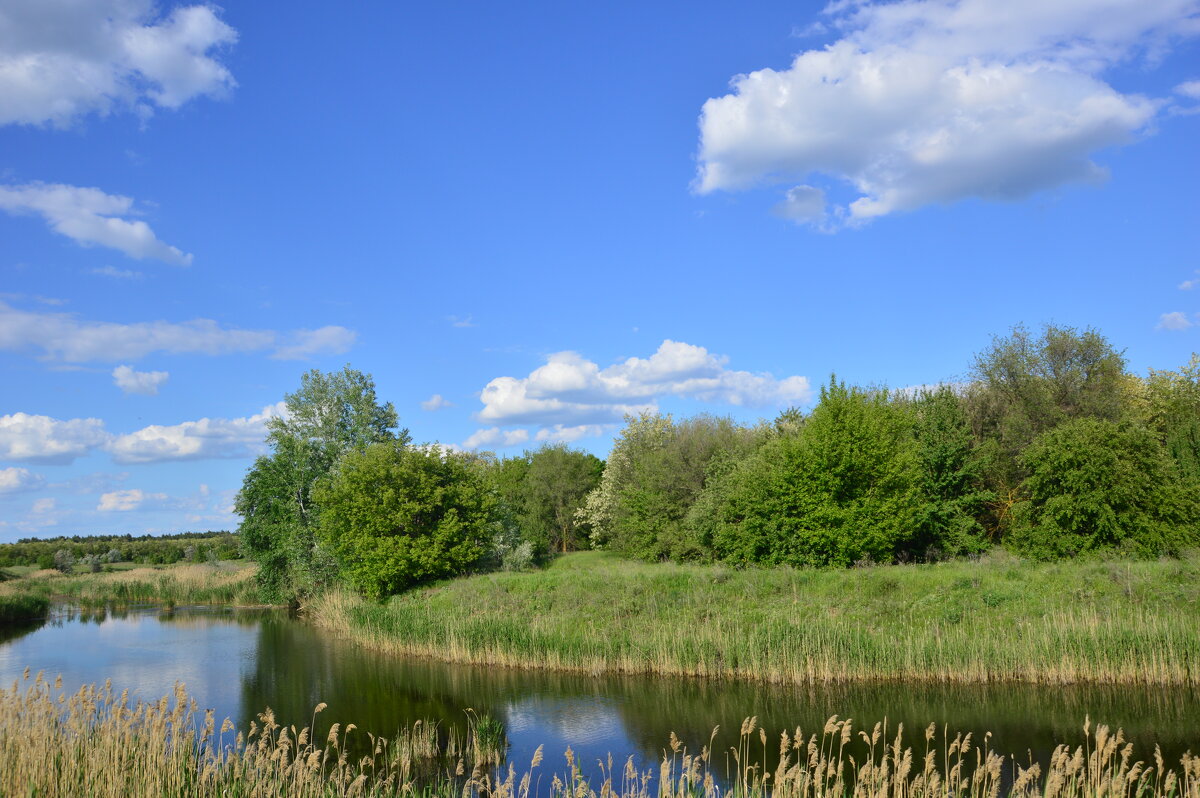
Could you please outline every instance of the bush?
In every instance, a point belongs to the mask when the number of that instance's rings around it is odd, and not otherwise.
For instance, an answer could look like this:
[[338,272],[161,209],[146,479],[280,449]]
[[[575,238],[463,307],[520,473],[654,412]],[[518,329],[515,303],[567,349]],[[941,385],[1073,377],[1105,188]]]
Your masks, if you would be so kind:
[[378,598],[401,591],[418,582],[460,574],[480,560],[495,524],[495,497],[486,487],[482,463],[475,456],[428,448],[407,448],[399,443],[379,443],[346,454],[333,475],[315,486],[313,496],[321,509],[319,533],[325,546],[334,554],[342,573],[354,587],[369,597]]
[[713,517],[701,535],[710,537],[717,556],[731,562],[801,565],[850,565],[862,561],[890,561],[910,547],[921,518],[920,476],[910,414],[889,400],[886,392],[863,391],[833,380],[822,390],[819,404],[796,432],[773,439],[711,487],[714,497],[700,503]]
[[1023,484],[1027,498],[1014,509],[1014,529],[1010,539],[1015,547],[1035,557],[1048,559],[1113,548],[1145,556],[1177,553],[1180,549],[1200,543],[1200,505],[1194,485],[1185,482],[1153,433],[1142,426],[1085,418],[1066,423],[1038,437],[1022,455],[1022,463],[1029,473]]

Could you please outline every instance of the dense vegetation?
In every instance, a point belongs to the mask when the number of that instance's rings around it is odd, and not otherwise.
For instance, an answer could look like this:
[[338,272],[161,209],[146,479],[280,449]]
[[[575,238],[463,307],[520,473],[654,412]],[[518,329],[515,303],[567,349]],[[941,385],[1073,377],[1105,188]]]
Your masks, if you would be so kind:
[[212,532],[192,532],[154,536],[110,535],[61,537],[44,539],[28,538],[0,545],[0,568],[19,566],[47,569],[69,570],[70,566],[84,566],[120,563],[163,564],[235,559],[240,556],[237,535],[224,531]]
[[998,546],[1041,561],[1083,555],[1172,556],[1200,544],[1200,357],[1178,371],[1151,371],[1145,378],[1129,373],[1123,356],[1099,332],[1048,325],[1037,334],[1019,326],[977,355],[966,382],[902,391],[853,386],[831,376],[810,413],[789,408],[772,421],[748,425],[705,414],[679,420],[657,413],[628,418],[606,462],[563,445],[548,445],[512,459],[413,444],[391,404],[379,404],[371,378],[348,367],[339,373],[309,372],[287,400],[288,414],[271,422],[270,455],[260,458],[247,475],[238,503],[242,548],[260,564],[260,584],[272,600],[296,600],[345,583],[376,599],[433,579],[479,570],[518,570],[579,548],[602,548],[636,559],[779,566],[846,566],[868,563],[932,562],[985,552]]

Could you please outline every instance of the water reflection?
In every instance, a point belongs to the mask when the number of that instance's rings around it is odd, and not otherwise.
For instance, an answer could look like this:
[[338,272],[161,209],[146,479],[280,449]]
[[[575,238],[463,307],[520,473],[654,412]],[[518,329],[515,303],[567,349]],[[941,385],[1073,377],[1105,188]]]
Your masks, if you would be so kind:
[[1124,728],[1142,757],[1149,757],[1156,742],[1174,762],[1186,749],[1200,750],[1195,718],[1200,717],[1200,696],[1194,690],[1001,685],[960,687],[896,684],[785,687],[646,677],[596,677],[450,665],[415,659],[400,660],[355,648],[277,612],[182,608],[171,612],[136,608],[98,613],[57,610],[46,624],[0,640],[0,683],[10,683],[25,667],[63,675],[68,687],[112,678],[116,686],[133,688],[141,698],[157,698],[182,680],[200,703],[244,727],[269,705],[283,724],[307,724],[318,701],[329,705],[318,719],[321,736],[332,722],[355,722],[361,731],[389,736],[418,718],[438,721],[444,729],[466,727],[466,709],[500,718],[507,726],[511,760],[522,770],[539,744],[546,744],[547,764],[560,769],[562,752],[569,743],[587,767],[608,755],[635,754],[642,766],[656,763],[672,730],[696,751],[720,725],[716,751],[728,750],[745,715],[756,715],[775,741],[783,728],[817,731],[833,713],[854,718],[859,729],[888,717],[891,728],[902,721],[914,746],[930,720],[979,735],[991,730],[995,750],[1044,761],[1056,743],[1080,741],[1083,716]]

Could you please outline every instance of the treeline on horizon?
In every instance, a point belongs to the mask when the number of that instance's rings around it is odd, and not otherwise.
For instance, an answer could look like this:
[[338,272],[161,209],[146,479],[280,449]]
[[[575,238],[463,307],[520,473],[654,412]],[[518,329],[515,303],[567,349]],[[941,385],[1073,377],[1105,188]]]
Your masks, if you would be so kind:
[[287,395],[288,415],[270,421],[270,452],[250,468],[237,501],[242,549],[257,562],[265,597],[292,601],[341,583],[377,599],[426,581],[477,570],[527,568],[563,551],[594,547],[641,559],[816,567],[927,561],[978,554],[998,545],[1039,560],[1094,554],[1142,557],[1168,556],[1200,544],[1200,357],[1176,371],[1129,372],[1124,357],[1098,331],[1048,325],[1036,334],[1019,325],[976,356],[966,382],[902,391],[849,385],[831,376],[810,412],[788,409],[774,419],[749,425],[706,413],[682,419],[656,413],[627,418],[606,463],[583,451],[553,443],[513,458],[413,444],[390,403],[378,404],[372,378],[352,369],[304,374],[299,392]]
[[118,563],[171,564],[178,562],[237,559],[240,555],[237,536],[227,531],[208,531],[136,536],[129,534],[120,535],[64,536],[43,539],[24,538],[12,543],[0,544],[0,568],[19,566],[37,567],[42,569],[63,568],[79,564],[105,565]]

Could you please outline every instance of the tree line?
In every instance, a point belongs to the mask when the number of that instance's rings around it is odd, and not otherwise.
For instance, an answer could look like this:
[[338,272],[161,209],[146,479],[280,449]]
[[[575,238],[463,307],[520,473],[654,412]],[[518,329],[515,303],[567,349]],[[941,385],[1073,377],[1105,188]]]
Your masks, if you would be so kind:
[[43,539],[25,538],[14,543],[0,544],[0,567],[27,566],[49,569],[69,570],[75,564],[100,566],[117,563],[170,564],[182,561],[202,562],[215,559],[220,560],[237,559],[240,555],[237,536],[227,531],[208,531],[150,536],[117,535],[69,536]]
[[1043,560],[1101,551],[1136,556],[1170,555],[1200,543],[1200,357],[1178,370],[1131,374],[1123,356],[1097,331],[1048,325],[1036,333],[1019,326],[978,354],[963,382],[904,390],[849,385],[831,376],[810,412],[788,409],[772,420],[749,424],[707,414],[681,419],[656,413],[627,418],[606,462],[559,443],[505,458],[414,443],[390,403],[378,403],[372,378],[348,367],[336,373],[309,372],[286,401],[289,413],[270,422],[269,451],[250,468],[237,502],[242,548],[260,563],[260,581],[269,598],[294,600],[335,583],[347,583],[368,596],[383,597],[418,583],[478,569],[530,567],[559,552],[596,547],[643,559],[732,563],[736,565],[847,566],[861,563],[926,561],[977,554],[999,544]]

